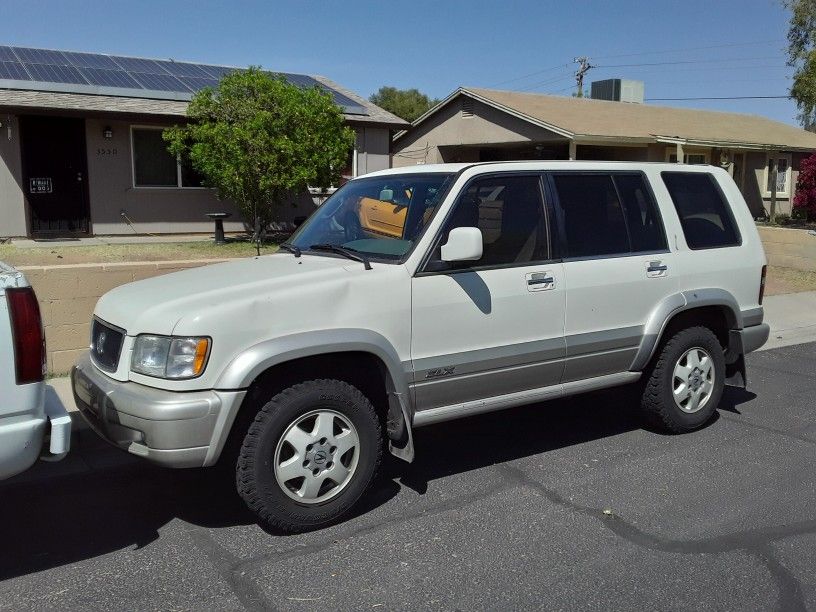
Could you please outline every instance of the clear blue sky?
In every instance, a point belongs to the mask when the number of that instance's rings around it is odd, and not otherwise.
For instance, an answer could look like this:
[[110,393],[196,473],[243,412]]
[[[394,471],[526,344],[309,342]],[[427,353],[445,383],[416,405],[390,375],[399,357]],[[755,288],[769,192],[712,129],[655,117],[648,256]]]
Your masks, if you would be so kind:
[[[82,1],[0,0],[0,44],[7,44],[178,59],[241,66],[253,64],[276,70],[324,75],[366,96],[385,84],[404,88],[416,87],[434,97],[443,97],[460,85],[507,88],[568,95],[572,90],[572,57],[588,54],[599,67],[589,73],[588,80],[616,77],[645,80],[646,98],[787,95],[791,70],[786,67],[784,55],[787,15],[778,0],[613,0],[596,2],[527,0],[481,1],[467,0],[270,1],[86,0]],[[789,100],[729,100],[651,103],[754,113],[795,124],[796,109]],[[610,66],[659,62],[695,62],[645,66]],[[536,75],[505,82],[540,70]]]

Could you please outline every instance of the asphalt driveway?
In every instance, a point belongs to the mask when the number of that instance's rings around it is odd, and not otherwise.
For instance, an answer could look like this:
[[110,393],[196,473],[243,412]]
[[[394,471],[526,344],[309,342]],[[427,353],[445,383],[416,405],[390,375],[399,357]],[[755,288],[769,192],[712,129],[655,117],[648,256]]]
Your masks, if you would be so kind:
[[749,392],[728,390],[717,420],[701,431],[681,436],[666,436],[641,429],[619,392],[608,392],[472,418],[418,431],[416,464],[393,463],[359,515],[338,526],[304,535],[280,537],[261,531],[230,492],[208,471],[171,471],[154,468],[102,448],[88,460],[89,471],[61,474],[57,465],[53,477],[0,485],[0,609],[279,609],[283,610],[500,609],[816,609],[816,344],[804,344],[749,355]]

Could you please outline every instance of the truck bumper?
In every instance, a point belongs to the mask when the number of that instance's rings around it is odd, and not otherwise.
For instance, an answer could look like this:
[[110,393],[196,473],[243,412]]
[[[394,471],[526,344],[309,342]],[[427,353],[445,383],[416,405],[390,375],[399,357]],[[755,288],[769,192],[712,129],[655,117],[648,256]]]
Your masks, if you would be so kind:
[[[63,458],[70,450],[71,428],[70,416],[61,404],[51,404],[46,402],[44,407],[33,407],[30,412],[15,418],[14,422],[0,425],[0,480],[16,475],[28,469],[40,458],[47,461],[57,461]],[[43,393],[39,391],[36,395],[42,403]]]
[[96,368],[86,353],[71,370],[72,388],[77,408],[93,430],[104,439],[120,448],[154,463],[170,467],[199,467],[213,465],[217,460],[245,391],[220,391],[176,392],[158,389],[132,382],[121,382],[110,379]]

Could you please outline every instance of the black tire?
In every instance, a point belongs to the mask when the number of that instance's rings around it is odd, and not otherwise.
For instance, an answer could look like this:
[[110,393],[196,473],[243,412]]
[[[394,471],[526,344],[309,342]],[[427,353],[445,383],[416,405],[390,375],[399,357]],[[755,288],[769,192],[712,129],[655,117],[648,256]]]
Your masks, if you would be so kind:
[[[383,439],[380,420],[371,403],[358,389],[340,380],[321,379],[304,382],[290,387],[277,394],[260,409],[250,427],[241,447],[236,470],[236,482],[239,495],[262,522],[276,532],[301,532],[328,525],[339,520],[353,508],[374,480],[382,459]],[[345,486],[334,497],[318,503],[300,503],[286,494],[276,478],[273,464],[280,440],[294,422],[318,408],[338,413],[353,424],[359,440],[356,468]]]
[[[695,430],[706,424],[713,416],[722,396],[725,376],[725,365],[723,349],[714,333],[708,327],[696,326],[678,331],[662,344],[657,355],[652,363],[651,369],[647,370],[641,398],[641,412],[644,419],[651,426],[670,433],[683,433]],[[708,398],[696,412],[687,412],[680,408],[675,401],[673,393],[675,367],[683,356],[692,348],[701,348],[711,356],[714,372],[713,388]]]

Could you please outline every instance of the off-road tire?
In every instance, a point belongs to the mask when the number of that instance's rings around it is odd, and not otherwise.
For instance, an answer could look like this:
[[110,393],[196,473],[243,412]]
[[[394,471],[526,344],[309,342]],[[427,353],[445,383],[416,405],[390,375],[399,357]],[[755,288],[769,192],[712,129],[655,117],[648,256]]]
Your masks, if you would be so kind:
[[[384,446],[381,422],[371,402],[355,387],[345,382],[331,379],[319,379],[296,384],[280,392],[260,408],[243,441],[236,469],[237,491],[252,512],[273,531],[286,533],[307,531],[335,523],[350,512],[374,480],[380,465]],[[285,494],[276,480],[273,463],[277,445],[286,428],[299,417],[317,408],[326,408],[341,414],[353,423],[359,438],[359,457],[356,469],[347,485],[334,497],[318,504],[301,504]]]
[[[722,395],[725,376],[725,363],[723,349],[714,333],[709,328],[702,326],[695,326],[678,331],[660,346],[649,370],[644,373],[645,380],[643,384],[640,406],[642,417],[650,426],[669,433],[685,433],[702,427],[713,417]],[[695,347],[703,348],[711,355],[714,367],[714,387],[710,397],[703,407],[694,413],[683,412],[676,404],[672,393],[675,366],[686,351]]]

